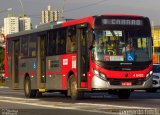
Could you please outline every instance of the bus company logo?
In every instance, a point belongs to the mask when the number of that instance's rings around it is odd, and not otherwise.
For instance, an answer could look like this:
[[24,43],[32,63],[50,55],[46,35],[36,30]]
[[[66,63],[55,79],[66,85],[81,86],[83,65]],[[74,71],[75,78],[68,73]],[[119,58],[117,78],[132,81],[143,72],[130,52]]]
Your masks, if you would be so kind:
[[63,65],[68,65],[68,59],[63,59]]
[[128,78],[128,73],[127,74],[126,72],[125,77]]
[[105,56],[104,57],[105,62],[106,61],[110,61],[110,57],[111,56],[107,55]]

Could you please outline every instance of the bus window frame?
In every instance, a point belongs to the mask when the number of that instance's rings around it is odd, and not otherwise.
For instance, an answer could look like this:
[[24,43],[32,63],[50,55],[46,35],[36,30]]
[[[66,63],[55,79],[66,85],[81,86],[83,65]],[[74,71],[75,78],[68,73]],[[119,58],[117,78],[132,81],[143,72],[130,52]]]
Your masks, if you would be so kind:
[[[67,28],[60,28],[60,29],[57,29],[57,38],[56,38],[56,55],[62,55],[62,54],[66,54]],[[63,46],[65,49],[64,51],[61,51],[61,48],[63,49],[61,45],[61,43],[60,43],[61,41],[59,42],[58,40],[64,40],[64,46]],[[63,33],[65,35],[62,37],[62,32],[65,32],[65,33]],[[60,35],[62,38],[59,38]],[[64,37],[64,38],[63,38]],[[60,46],[60,47],[59,46]],[[60,49],[59,49],[60,48]]]
[[[25,36],[20,37],[20,56],[21,58],[28,58],[29,57],[29,39],[30,39],[30,36],[29,35],[25,35]],[[27,55],[22,55],[22,52],[24,52],[21,50],[25,47],[22,46],[22,40],[24,40],[25,41],[26,40],[27,43]],[[24,39],[26,39],[24,40]]]
[[36,48],[35,52],[36,50],[35,54],[37,54],[35,56],[30,55],[30,45],[28,45],[28,58],[36,58],[37,56],[37,55],[38,42],[37,33],[33,34],[31,34],[28,39],[28,44],[32,43],[29,41],[35,39],[36,39],[36,47],[35,50]]
[[[47,47],[46,56],[52,56],[56,55],[56,48],[57,34],[57,30],[51,30],[47,32],[49,33],[48,34],[46,44]],[[54,39],[55,41],[54,46],[52,43],[51,45],[51,40],[53,40]],[[53,50],[54,49],[54,51],[50,53],[49,54],[49,50]],[[53,46],[55,47],[53,48],[52,46]],[[56,37],[54,38],[52,37]],[[54,35],[54,34],[55,34],[56,35]],[[51,46],[51,47],[50,48],[50,46]]]
[[76,26],[72,26],[67,28],[67,33],[66,46],[66,54],[70,54],[78,52],[77,51],[77,41],[76,43],[77,39],[77,33]]

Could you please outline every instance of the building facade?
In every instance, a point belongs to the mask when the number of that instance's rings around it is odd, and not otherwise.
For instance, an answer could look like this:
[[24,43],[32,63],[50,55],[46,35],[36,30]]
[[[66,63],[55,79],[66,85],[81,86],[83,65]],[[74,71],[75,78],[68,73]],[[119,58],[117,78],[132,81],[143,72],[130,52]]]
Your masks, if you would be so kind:
[[59,13],[59,12],[52,9],[53,8],[49,5],[47,10],[42,11],[41,14],[41,23],[44,24],[42,23],[47,23],[55,21],[59,21],[58,20],[59,15],[58,17]]
[[153,44],[153,63],[160,63],[160,26],[154,26],[153,28],[152,26],[152,30]]
[[32,29],[31,24],[31,18],[29,17],[23,16],[25,17],[20,17],[19,20],[19,31],[23,31]]
[[20,17],[9,16],[9,17],[4,18],[4,35],[6,35],[16,33],[21,31],[30,30],[32,28],[31,25],[31,18],[25,16],[23,17],[18,18]]
[[4,41],[4,28],[2,26],[0,29],[0,43],[3,43]]
[[5,35],[9,34],[13,34],[14,33],[19,32],[19,18],[17,17],[15,17],[11,16],[13,17],[8,17],[4,18],[4,33]]

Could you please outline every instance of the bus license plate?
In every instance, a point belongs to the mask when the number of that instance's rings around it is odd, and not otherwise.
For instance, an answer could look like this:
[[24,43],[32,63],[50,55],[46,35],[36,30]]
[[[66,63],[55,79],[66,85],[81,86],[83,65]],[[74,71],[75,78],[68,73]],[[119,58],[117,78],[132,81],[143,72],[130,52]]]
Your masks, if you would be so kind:
[[132,82],[121,82],[121,85],[124,86],[132,86]]

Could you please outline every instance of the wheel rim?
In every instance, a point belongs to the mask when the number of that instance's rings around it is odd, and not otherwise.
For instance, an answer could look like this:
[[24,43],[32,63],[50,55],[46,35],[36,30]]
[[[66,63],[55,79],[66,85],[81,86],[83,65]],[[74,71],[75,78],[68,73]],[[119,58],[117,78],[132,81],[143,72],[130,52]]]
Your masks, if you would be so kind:
[[72,78],[71,83],[71,94],[72,96],[76,96],[77,90],[77,85],[76,81]]
[[29,95],[29,81],[27,80],[26,79],[25,88],[26,95]]

